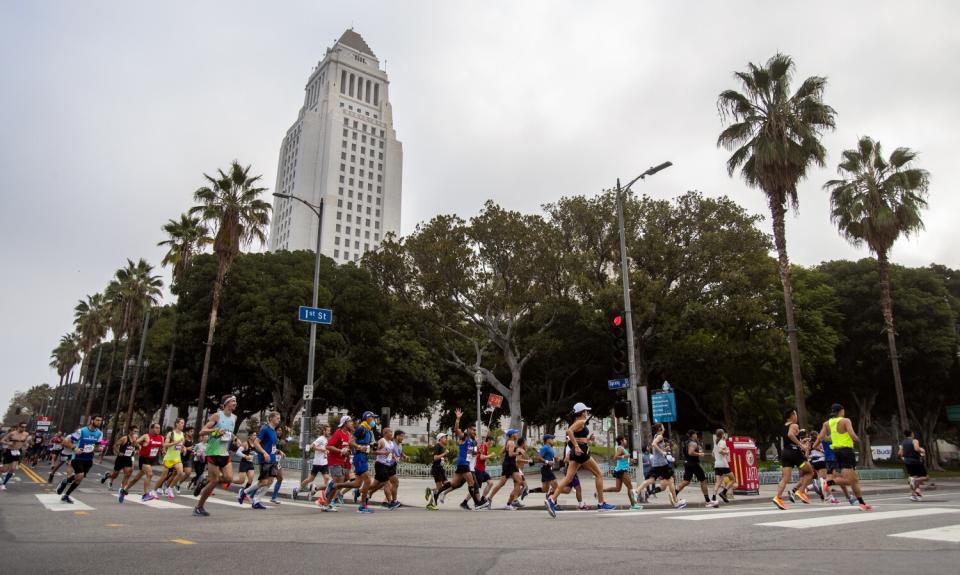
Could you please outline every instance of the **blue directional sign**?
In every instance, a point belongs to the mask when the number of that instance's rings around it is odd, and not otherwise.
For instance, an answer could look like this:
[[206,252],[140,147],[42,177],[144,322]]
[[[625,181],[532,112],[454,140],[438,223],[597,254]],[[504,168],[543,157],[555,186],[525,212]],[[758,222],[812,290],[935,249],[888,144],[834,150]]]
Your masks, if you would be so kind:
[[674,392],[659,392],[652,395],[653,421],[656,423],[671,423],[676,421],[676,402]]
[[620,379],[614,379],[608,380],[608,389],[611,390],[627,389],[629,386],[629,380],[625,378]]
[[321,308],[315,308],[307,306],[299,306],[299,320],[301,321],[319,324],[328,325],[332,324],[332,310]]

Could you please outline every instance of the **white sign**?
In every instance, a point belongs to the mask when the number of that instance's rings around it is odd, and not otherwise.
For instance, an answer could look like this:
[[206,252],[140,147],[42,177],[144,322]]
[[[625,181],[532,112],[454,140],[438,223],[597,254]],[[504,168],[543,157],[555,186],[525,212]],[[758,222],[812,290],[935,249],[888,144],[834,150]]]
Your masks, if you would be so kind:
[[888,460],[892,459],[893,453],[893,447],[889,445],[872,445],[871,448],[872,458],[875,460]]
[[312,400],[313,396],[313,389],[312,385],[305,385],[303,389],[303,399],[306,400]]

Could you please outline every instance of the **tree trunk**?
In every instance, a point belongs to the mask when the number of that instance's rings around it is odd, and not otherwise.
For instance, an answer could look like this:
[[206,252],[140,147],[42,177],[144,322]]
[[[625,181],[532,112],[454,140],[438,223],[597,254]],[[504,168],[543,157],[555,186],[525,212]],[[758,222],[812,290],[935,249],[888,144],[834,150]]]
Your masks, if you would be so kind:
[[104,385],[102,404],[100,414],[103,418],[107,418],[107,412],[109,388],[112,379],[116,353],[117,349],[117,338],[114,337],[111,351],[110,362],[106,379]]
[[134,336],[133,332],[128,332],[124,347],[122,368],[120,386],[118,393],[117,402],[113,422],[111,428],[111,437],[110,441],[112,445],[116,438],[119,423],[120,415],[125,388],[131,342]]
[[909,428],[910,424],[905,403],[896,344],[890,284],[890,270],[888,258],[885,251],[881,250],[876,253],[880,278],[881,304],[884,321],[884,330],[886,334],[893,375],[900,421],[903,428]]
[[172,378],[172,373],[176,350],[176,328],[177,320],[175,316],[174,322],[170,352],[166,372],[160,408],[161,412],[160,418],[161,422],[161,429],[166,425],[166,412]]
[[102,342],[98,348],[97,359],[92,380],[88,385],[87,392],[87,400],[84,412],[84,423],[88,422],[91,414],[92,405],[96,390],[97,381],[99,377],[99,370],[103,347]]
[[874,463],[872,457],[871,441],[869,429],[872,425],[872,410],[875,404],[878,393],[874,389],[866,393],[863,397],[855,393],[852,394],[853,398],[858,410],[857,425],[857,433],[861,440],[859,444],[861,466],[865,468],[874,468]]
[[783,288],[787,336],[791,363],[793,384],[799,424],[802,428],[807,426],[807,418],[804,389],[800,366],[800,356],[792,295],[792,284],[785,235],[785,219],[786,207],[779,201],[780,195],[775,196],[771,195],[769,205],[771,210],[775,244],[778,256],[779,273]]
[[204,407],[206,403],[206,390],[208,382],[212,348],[216,325],[217,316],[223,284],[229,263],[222,257],[219,263],[217,276],[214,286],[208,330],[208,335],[204,357],[198,400],[198,410],[195,425],[196,429],[202,429],[203,423],[202,419]]

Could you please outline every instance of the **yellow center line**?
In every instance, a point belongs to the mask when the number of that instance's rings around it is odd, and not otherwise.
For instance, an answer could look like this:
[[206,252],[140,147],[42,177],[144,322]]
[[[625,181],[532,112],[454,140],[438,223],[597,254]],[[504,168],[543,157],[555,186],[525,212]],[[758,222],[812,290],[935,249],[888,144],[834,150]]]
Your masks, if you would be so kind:
[[76,516],[84,516],[88,515],[88,512],[84,511],[75,511],[74,514]]
[[35,483],[39,483],[41,484],[46,483],[37,473],[28,466],[22,464],[18,467]]
[[178,544],[185,545],[192,545],[197,544],[194,542],[186,539],[179,538],[171,540],[171,542]]

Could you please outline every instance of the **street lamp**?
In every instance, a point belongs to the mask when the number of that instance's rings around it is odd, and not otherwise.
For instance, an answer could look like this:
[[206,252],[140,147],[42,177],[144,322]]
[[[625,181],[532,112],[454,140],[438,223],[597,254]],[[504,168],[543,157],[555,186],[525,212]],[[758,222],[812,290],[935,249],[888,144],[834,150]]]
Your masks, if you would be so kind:
[[[316,336],[317,323],[311,321],[310,326],[309,353],[306,389],[311,389],[310,398],[304,398],[304,410],[301,420],[301,436],[300,440],[303,459],[301,463],[301,482],[307,478],[307,449],[309,425],[308,419],[311,415],[312,391],[314,382]],[[316,255],[312,299],[312,307],[316,308],[318,304],[318,294],[321,258],[321,241],[323,202],[323,198],[320,199],[320,204],[316,206],[298,197],[289,194],[273,193],[273,196],[285,199],[296,200],[308,207],[317,217]]]
[[484,378],[482,373],[478,368],[475,373],[474,378],[476,385],[476,389],[477,393],[476,398],[476,424],[478,441],[481,441],[482,434],[481,423],[481,388]]
[[620,239],[620,244],[624,307],[627,337],[629,375],[630,385],[629,391],[631,406],[633,445],[635,451],[641,451],[643,443],[643,436],[641,428],[645,430],[649,422],[648,411],[648,391],[646,386],[640,387],[637,379],[634,336],[630,296],[628,256],[626,250],[625,228],[623,210],[623,198],[634,183],[667,168],[672,166],[672,162],[668,161],[650,168],[635,178],[622,188],[618,177],[616,188],[616,205]]

